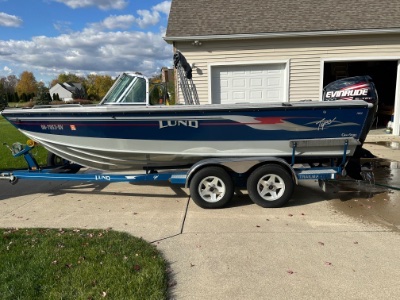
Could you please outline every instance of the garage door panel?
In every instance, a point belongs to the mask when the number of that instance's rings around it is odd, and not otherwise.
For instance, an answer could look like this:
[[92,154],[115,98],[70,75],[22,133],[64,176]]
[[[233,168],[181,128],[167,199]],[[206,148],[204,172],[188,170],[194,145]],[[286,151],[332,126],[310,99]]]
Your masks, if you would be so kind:
[[241,92],[243,91],[239,92],[233,92],[233,99],[236,101],[244,101],[246,97],[245,96],[245,92]]
[[258,91],[254,90],[252,91],[250,91],[250,98],[254,99],[255,100],[262,100],[263,98],[263,91],[259,90]]
[[281,94],[279,90],[271,90],[267,92],[267,97],[273,101],[282,101],[280,100],[281,98]]
[[285,64],[264,64],[260,65],[221,66],[213,67],[211,71],[212,95],[212,103],[226,103],[249,102],[262,102],[283,101],[284,87]]
[[282,82],[281,78],[277,77],[271,77],[273,78],[268,78],[267,81],[267,85],[268,87],[275,86],[281,86],[282,84]]
[[263,82],[262,78],[251,78],[250,81],[250,86],[251,88],[262,87]]
[[242,88],[246,87],[246,80],[243,78],[239,78],[241,79],[234,79],[232,83],[233,85],[233,87],[244,87]]
[[220,94],[222,95],[220,96],[221,98],[222,103],[229,100],[230,97],[228,97],[228,93],[224,92]]
[[221,80],[220,82],[220,86],[223,87],[229,87],[229,83],[228,80]]

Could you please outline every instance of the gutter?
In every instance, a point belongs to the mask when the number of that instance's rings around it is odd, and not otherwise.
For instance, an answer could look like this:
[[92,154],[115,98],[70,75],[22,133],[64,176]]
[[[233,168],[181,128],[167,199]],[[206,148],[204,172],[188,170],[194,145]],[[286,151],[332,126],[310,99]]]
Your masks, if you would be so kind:
[[166,42],[172,44],[173,42],[184,41],[191,41],[195,40],[199,41],[210,40],[216,40],[259,39],[278,38],[301,37],[310,37],[329,36],[360,35],[383,34],[400,34],[400,28],[388,28],[386,29],[373,29],[351,30],[320,31],[300,32],[288,32],[266,33],[240,34],[214,35],[186,36],[167,36],[163,37]]

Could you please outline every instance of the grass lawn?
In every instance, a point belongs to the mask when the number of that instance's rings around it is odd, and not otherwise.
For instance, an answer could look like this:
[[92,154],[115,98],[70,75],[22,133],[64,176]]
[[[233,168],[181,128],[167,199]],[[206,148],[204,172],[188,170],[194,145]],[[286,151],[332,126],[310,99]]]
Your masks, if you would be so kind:
[[167,299],[168,282],[166,269],[167,264],[156,248],[142,240],[125,233],[118,232],[111,230],[47,229],[0,229],[0,299],[7,299],[135,299]]
[[[11,146],[13,143],[18,142],[24,145],[28,139],[14,127],[9,123],[0,115],[0,170],[9,170],[14,169],[27,168],[27,165],[23,157],[13,158],[11,151],[2,143],[6,143]],[[40,146],[36,146],[32,151],[32,153],[37,161],[41,166],[45,166],[47,162],[47,150]]]

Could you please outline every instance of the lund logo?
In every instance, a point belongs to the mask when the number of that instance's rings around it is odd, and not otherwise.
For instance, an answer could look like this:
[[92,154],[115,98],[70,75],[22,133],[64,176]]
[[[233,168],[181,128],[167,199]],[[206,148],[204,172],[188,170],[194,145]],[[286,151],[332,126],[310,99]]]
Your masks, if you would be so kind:
[[95,180],[100,181],[111,181],[111,177],[106,175],[95,175]]
[[160,120],[159,123],[159,127],[160,129],[168,127],[174,127],[181,126],[185,127],[198,128],[199,126],[198,121],[192,120]]
[[333,91],[327,92],[326,97],[329,98],[341,97],[352,96],[366,96],[368,93],[368,89],[362,89],[358,90],[349,90],[337,91]]

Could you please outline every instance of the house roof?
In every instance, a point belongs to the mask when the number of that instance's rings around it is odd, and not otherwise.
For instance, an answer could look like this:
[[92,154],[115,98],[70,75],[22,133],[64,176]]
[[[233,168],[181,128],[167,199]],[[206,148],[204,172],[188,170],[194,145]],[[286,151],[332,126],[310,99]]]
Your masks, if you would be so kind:
[[170,41],[192,37],[219,38],[235,35],[257,35],[268,34],[278,36],[290,33],[294,34],[299,33],[347,32],[351,31],[362,32],[400,32],[400,2],[391,0],[361,0],[355,1],[341,0],[235,0],[172,0],[165,40]]
[[56,88],[60,87],[72,93],[76,93],[80,91],[83,91],[83,87],[81,83],[63,82],[65,83],[58,83],[49,90],[58,89]]
[[60,83],[60,85],[64,87],[66,89],[72,92],[76,92],[77,90],[81,90],[83,87],[81,83],[63,82],[65,83]]

